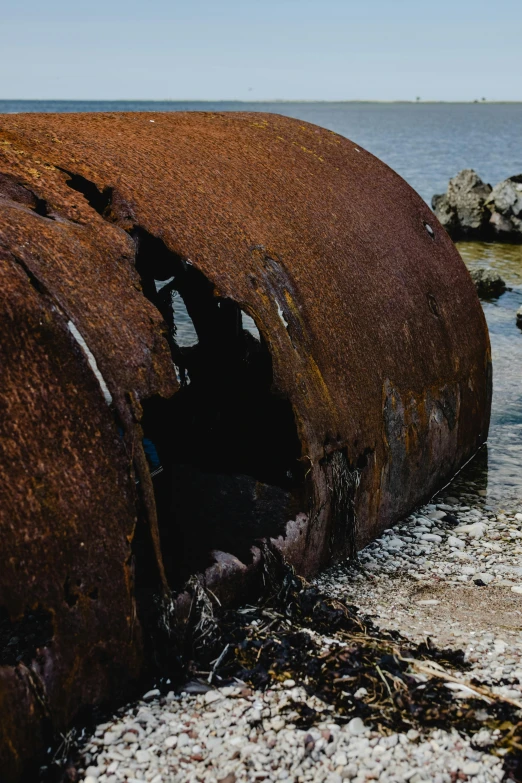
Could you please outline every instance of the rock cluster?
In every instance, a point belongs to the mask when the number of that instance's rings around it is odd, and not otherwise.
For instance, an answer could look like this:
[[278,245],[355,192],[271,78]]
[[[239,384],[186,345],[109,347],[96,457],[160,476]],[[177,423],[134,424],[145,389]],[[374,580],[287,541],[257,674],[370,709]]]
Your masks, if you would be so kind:
[[433,196],[432,207],[437,217],[453,239],[474,239],[488,241],[522,242],[522,174],[513,176],[499,183],[493,188],[482,180],[473,169],[464,169],[449,181],[447,193]]

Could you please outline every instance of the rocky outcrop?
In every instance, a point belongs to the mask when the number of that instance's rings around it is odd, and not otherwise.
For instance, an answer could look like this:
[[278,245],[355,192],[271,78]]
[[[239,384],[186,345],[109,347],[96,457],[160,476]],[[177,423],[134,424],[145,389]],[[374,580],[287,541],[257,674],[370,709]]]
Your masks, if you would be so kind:
[[464,169],[449,181],[448,189],[445,194],[433,196],[432,207],[437,217],[453,239],[474,239],[486,241],[502,241],[522,243],[522,174],[511,177],[499,183],[493,188],[483,181],[473,169]]
[[481,268],[470,271],[472,279],[475,284],[479,298],[484,299],[491,299],[496,298],[506,291],[506,284],[499,274],[489,268]]
[[464,236],[483,232],[489,220],[485,205],[492,191],[491,186],[483,182],[474,170],[468,169],[462,171],[449,181],[448,189],[446,194],[433,196],[432,206],[439,220],[452,237]]
[[493,189],[486,203],[486,208],[490,211],[491,215],[489,223],[497,237],[522,242],[522,174],[512,177],[496,185]]

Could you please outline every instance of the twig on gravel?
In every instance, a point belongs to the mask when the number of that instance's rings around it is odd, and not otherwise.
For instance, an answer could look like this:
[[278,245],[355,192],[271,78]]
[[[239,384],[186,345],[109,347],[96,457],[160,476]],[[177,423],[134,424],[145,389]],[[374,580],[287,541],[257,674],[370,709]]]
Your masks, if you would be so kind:
[[522,709],[522,702],[496,693],[484,686],[475,686],[448,673],[437,664],[437,668],[423,662],[418,661],[414,659],[398,656],[401,660],[410,664],[410,666],[420,672],[447,681],[445,682],[454,683],[460,685],[475,693],[486,700],[495,701],[499,701],[510,704],[518,709]]
[[220,655],[215,662],[213,667],[208,677],[208,683],[211,684],[214,674],[215,676],[216,671],[225,657],[231,645],[227,643],[224,648]]

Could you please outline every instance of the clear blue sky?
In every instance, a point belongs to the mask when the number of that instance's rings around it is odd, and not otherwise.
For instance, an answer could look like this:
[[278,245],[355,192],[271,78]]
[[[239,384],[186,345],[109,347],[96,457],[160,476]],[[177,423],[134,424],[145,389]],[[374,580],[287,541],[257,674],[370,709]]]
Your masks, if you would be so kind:
[[0,0],[0,99],[131,99],[258,100],[269,99],[374,100],[421,99],[430,100],[471,100],[483,97],[493,100],[522,100],[522,0],[257,0],[150,0],[144,3],[133,0]]

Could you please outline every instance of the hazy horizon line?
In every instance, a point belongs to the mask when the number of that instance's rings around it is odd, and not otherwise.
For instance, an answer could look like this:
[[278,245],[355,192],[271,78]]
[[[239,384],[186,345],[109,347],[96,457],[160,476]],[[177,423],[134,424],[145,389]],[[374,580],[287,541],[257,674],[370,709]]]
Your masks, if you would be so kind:
[[308,103],[343,104],[466,104],[521,104],[522,100],[490,100],[486,99],[460,100],[426,100],[398,99],[390,100],[368,99],[341,99],[337,100],[329,99],[231,99],[222,98],[218,99],[170,98],[160,99],[132,98],[11,98],[0,98],[1,103],[73,103],[187,103],[248,103],[252,104],[275,103],[295,104]]

